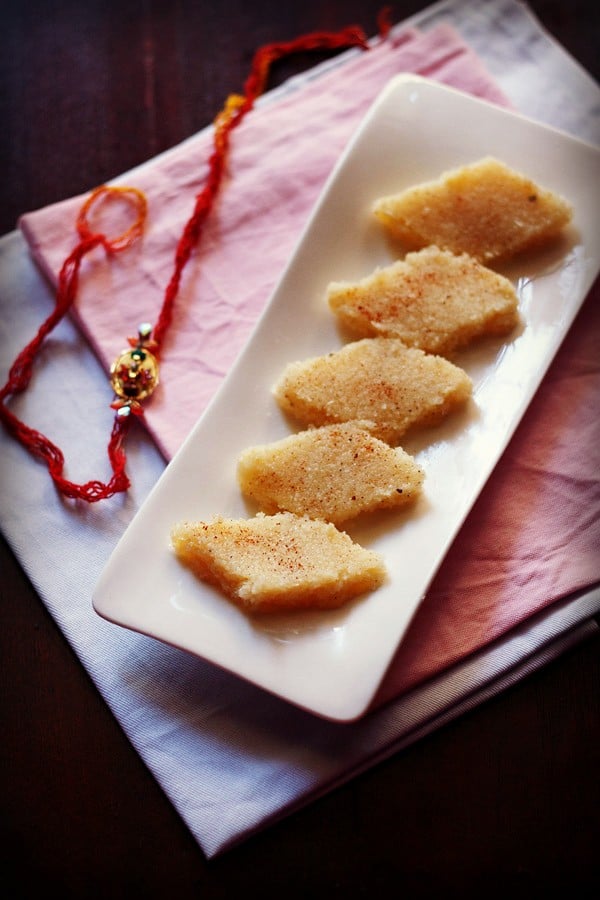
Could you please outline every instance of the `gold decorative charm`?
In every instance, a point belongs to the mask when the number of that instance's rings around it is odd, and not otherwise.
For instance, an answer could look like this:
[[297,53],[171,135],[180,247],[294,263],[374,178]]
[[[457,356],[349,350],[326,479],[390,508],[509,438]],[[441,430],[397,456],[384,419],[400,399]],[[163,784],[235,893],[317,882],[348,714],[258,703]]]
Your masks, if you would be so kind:
[[151,338],[152,326],[144,322],[139,328],[137,338],[128,338],[132,349],[126,349],[121,352],[111,367],[110,372],[110,381],[117,398],[111,405],[120,415],[141,414],[142,410],[140,402],[152,394],[159,382],[159,371],[158,360],[152,351],[156,347],[155,343]]

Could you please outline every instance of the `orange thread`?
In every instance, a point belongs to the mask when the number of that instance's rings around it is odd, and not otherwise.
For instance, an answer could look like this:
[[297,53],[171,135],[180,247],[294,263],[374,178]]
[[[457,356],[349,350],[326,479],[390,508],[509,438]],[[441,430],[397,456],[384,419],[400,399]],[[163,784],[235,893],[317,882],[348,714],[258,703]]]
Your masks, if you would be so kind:
[[[97,236],[102,237],[102,244],[108,252],[118,252],[127,248],[139,238],[142,234],[147,214],[147,201],[143,192],[134,187],[101,185],[93,190],[83,204],[77,216],[76,227],[81,240],[87,240]],[[93,206],[100,200],[118,198],[123,198],[132,205],[137,212],[136,220],[123,233],[110,240],[103,235],[97,235],[92,231],[88,222],[88,215]]]

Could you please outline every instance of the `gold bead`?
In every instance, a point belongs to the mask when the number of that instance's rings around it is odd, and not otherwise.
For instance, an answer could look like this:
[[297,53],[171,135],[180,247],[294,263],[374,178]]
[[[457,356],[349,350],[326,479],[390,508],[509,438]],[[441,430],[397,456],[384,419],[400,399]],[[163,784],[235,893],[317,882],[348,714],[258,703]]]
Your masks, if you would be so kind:
[[110,377],[111,385],[117,396],[127,400],[140,400],[144,399],[152,394],[159,382],[159,370],[157,358],[146,348],[137,347],[122,351],[110,368]]

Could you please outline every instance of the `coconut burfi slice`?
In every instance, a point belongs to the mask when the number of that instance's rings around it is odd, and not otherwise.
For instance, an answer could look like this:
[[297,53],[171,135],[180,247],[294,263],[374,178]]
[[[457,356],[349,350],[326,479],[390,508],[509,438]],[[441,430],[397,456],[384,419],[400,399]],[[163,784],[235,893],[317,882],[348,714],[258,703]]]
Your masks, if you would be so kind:
[[230,519],[218,517],[209,522],[180,523],[171,534],[173,548],[177,557],[201,579],[217,587],[228,597],[247,611],[261,613],[304,608],[330,609],[339,607],[351,599],[380,587],[386,576],[385,566],[379,554],[362,547],[330,523],[285,512],[270,516],[259,513],[251,519]]
[[512,283],[506,278],[484,266],[467,254],[458,255],[430,246],[420,251],[410,253],[402,260],[376,270],[357,282],[332,282],[327,289],[327,301],[341,322],[359,336],[382,336],[399,338],[408,345],[418,347],[428,352],[446,355],[484,335],[507,335],[518,323],[518,299]]
[[374,437],[357,423],[350,422],[308,429],[269,444],[250,447],[241,454],[238,463],[238,479],[242,492],[257,503],[263,512],[272,513],[285,510],[339,524],[366,511],[403,506],[413,503],[420,494],[424,476],[423,471],[413,458],[401,448],[394,448]]
[[517,253],[555,237],[572,218],[572,208],[562,197],[539,186],[532,180],[491,157],[486,157],[480,161],[443,173],[438,180],[423,183],[396,194],[379,198],[374,205],[374,214],[391,233],[412,250],[433,244],[456,253],[466,252],[485,263],[508,259]]
[[391,444],[397,444],[404,433],[415,425],[434,425],[466,402],[472,393],[472,383],[466,372],[443,357],[426,353],[420,349],[407,347],[401,340],[392,338],[365,338],[345,345],[339,350],[326,355],[288,364],[274,389],[274,395],[282,410],[303,424],[316,426],[347,421],[362,421],[374,436]]

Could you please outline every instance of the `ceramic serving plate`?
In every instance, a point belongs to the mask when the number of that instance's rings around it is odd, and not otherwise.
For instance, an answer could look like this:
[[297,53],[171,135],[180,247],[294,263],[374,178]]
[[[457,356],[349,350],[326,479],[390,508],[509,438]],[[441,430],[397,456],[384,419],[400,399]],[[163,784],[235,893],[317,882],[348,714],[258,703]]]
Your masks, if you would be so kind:
[[[521,116],[424,79],[400,75],[383,90],[333,173],[288,266],[250,340],[215,398],[166,470],[112,554],[93,596],[94,609],[106,619],[197,655],[314,714],[336,721],[351,721],[364,714],[449,547],[516,428],[599,270],[600,244],[597,188],[600,171],[599,150]],[[289,435],[292,427],[277,408],[271,389],[287,362],[335,350],[345,342],[323,297],[329,280],[354,280],[393,260],[398,254],[370,213],[375,198],[438,176],[446,170],[490,154],[568,199],[574,208],[574,221],[559,244],[544,252],[529,255],[504,273],[513,280],[519,292],[522,324],[507,340],[485,341],[457,359],[474,381],[473,403],[442,426],[413,435],[403,446],[414,454],[426,473],[423,498],[412,511],[374,516],[346,528],[357,541],[383,554],[390,578],[383,587],[335,612],[310,612],[251,618],[183,568],[171,552],[169,532],[179,520],[250,516],[255,512],[242,499],[236,482],[236,463],[242,449]]]

